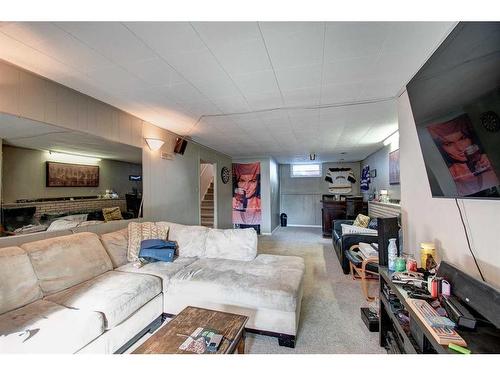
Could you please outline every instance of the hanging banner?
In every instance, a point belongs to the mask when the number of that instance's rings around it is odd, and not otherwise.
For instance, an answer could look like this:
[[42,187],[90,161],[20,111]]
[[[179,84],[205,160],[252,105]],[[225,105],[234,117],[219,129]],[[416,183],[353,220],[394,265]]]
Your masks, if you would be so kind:
[[233,177],[233,199],[232,203],[233,213],[233,223],[237,227],[243,228],[246,227],[255,227],[259,232],[262,217],[261,208],[261,201],[260,188],[261,184],[260,163],[243,164],[235,163],[232,165]]

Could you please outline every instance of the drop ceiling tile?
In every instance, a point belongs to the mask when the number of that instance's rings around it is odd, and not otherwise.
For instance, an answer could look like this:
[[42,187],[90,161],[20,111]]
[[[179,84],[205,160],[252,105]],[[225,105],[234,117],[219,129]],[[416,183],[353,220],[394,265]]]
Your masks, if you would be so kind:
[[329,63],[325,63],[323,69],[323,84],[325,85],[355,83],[359,83],[374,76],[375,69],[377,61],[371,58],[365,57],[357,58],[346,60],[336,61]]
[[316,64],[314,65],[310,65],[280,69],[276,70],[276,74],[281,91],[288,91],[301,88],[318,86],[321,84],[322,68],[322,64]]
[[7,35],[0,32],[0,58],[10,62],[23,68],[34,72],[45,77],[49,77],[54,80],[57,81],[65,77],[81,75],[78,71],[45,54],[30,47],[14,39]]
[[186,80],[182,77],[170,66],[163,60],[160,58],[156,57],[151,59],[131,62],[125,61],[121,63],[124,69],[142,80],[152,86],[168,86],[181,83],[186,83]]
[[57,22],[56,25],[69,33],[104,56],[119,64],[124,61],[137,61],[151,59],[155,57],[154,53],[143,43],[139,40],[125,27],[121,23],[115,22]]
[[229,96],[219,97],[212,99],[213,103],[224,113],[229,113],[246,112],[251,110],[246,100],[242,95],[238,94],[237,96]]
[[325,62],[329,62],[336,60],[350,59],[364,57],[375,57],[379,54],[390,31],[390,25],[386,22],[328,22],[326,27],[325,44]]
[[20,41],[69,66],[84,72],[98,68],[110,67],[114,64],[104,57],[74,38],[63,30],[48,22],[29,22],[25,23],[13,23],[2,29],[2,32]]
[[179,83],[172,85],[152,88],[152,90],[156,90],[160,93],[171,99],[180,103],[199,102],[206,100],[208,98],[190,83]]
[[287,91],[283,91],[283,96],[286,106],[302,106],[307,107],[319,105],[320,101],[320,93],[321,87],[317,86],[318,87],[310,87],[298,89]]
[[204,41],[211,46],[215,46],[227,44],[237,44],[255,40],[261,38],[257,22],[192,22],[191,24],[203,38]]
[[86,74],[90,81],[98,82],[98,87],[100,87],[104,90],[122,91],[131,91],[146,87],[146,84],[123,69],[115,66],[114,67],[104,68],[91,71]]
[[341,84],[336,84],[326,85],[322,86],[321,91],[321,104],[330,104],[352,102],[359,98],[361,92],[364,85],[363,83],[345,83]]
[[232,76],[233,80],[238,87],[245,96],[247,94],[252,95],[257,95],[260,93],[274,93],[275,96],[280,96],[279,91],[275,76],[273,70],[265,70],[261,71],[238,75]]
[[[324,23],[306,22],[304,23],[292,23],[289,25],[285,25],[278,23],[260,23],[261,27],[266,44],[273,66],[277,70],[290,67],[306,65],[321,64],[323,59],[323,47]],[[293,26],[297,26],[296,30]]]
[[193,82],[206,80],[208,76],[211,79],[227,79],[228,75],[223,69],[212,54],[208,49],[198,51],[181,53],[178,53],[166,58],[167,62],[176,69],[176,71],[189,81]]
[[199,81],[192,81],[193,85],[208,98],[213,99],[220,97],[235,97],[241,95],[238,88],[232,80],[226,75],[223,75],[219,77],[210,78]]
[[275,108],[279,108],[283,106],[283,102],[280,94],[275,92],[271,92],[269,93],[249,94],[245,94],[245,97],[248,103],[252,110],[263,110]]
[[127,22],[123,24],[160,55],[167,58],[179,53],[191,52],[205,50],[206,46],[196,33],[188,22]]
[[209,46],[219,62],[230,75],[234,75],[272,69],[272,67],[263,42],[261,38],[254,40],[245,42],[241,42],[237,44],[227,44],[220,46]]

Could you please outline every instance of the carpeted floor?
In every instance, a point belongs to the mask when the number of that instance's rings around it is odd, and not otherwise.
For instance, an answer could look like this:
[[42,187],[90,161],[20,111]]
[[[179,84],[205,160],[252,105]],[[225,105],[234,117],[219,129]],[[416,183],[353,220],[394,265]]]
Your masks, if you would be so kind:
[[[353,280],[351,276],[343,274],[334,250],[331,239],[323,239],[321,235],[321,228],[291,227],[277,229],[272,236],[259,236],[259,253],[300,256],[304,258],[306,267],[304,289],[298,335],[294,349],[279,346],[277,338],[259,335],[247,334],[246,345],[246,353],[259,354],[294,354],[377,353],[385,353],[384,349],[380,348],[378,344],[378,333],[369,332],[360,317],[360,307],[367,305],[361,291],[359,280]],[[147,339],[151,335],[147,334],[126,352],[131,352]],[[370,289],[372,294],[376,294],[377,286],[374,282]]]
[[[276,338],[251,334],[247,334],[246,349],[248,353],[286,354],[313,353],[386,353],[378,344],[378,333],[369,332],[360,317],[360,307],[367,305],[361,291],[359,280],[353,280],[351,276],[343,274],[334,250],[331,239],[322,239],[321,228],[291,227],[277,229],[272,236],[259,236],[259,253],[302,256],[305,260],[306,270],[304,284],[304,290],[299,327],[295,349],[280,347]],[[376,293],[377,284],[372,283],[371,290],[372,294]]]

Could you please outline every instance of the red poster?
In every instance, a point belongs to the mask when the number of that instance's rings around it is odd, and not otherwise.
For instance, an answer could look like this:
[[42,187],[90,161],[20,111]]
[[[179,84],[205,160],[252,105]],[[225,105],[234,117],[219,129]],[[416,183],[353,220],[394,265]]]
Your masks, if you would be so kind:
[[232,167],[233,171],[233,199],[232,203],[233,213],[233,224],[254,225],[261,225],[261,204],[260,185],[261,181],[260,168],[260,163],[258,163],[244,164],[233,163]]

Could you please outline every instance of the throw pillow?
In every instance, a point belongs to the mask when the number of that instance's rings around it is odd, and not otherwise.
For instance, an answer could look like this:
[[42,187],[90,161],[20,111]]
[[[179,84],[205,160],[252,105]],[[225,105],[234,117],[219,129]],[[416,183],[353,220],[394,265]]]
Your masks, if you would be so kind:
[[353,223],[354,226],[362,227],[363,228],[367,228],[369,224],[370,220],[370,217],[366,216],[367,215],[358,214],[354,222]]
[[123,220],[123,219],[120,208],[118,207],[111,207],[107,208],[102,208],[102,212],[104,217],[105,222],[111,221],[118,220]]
[[374,219],[371,219],[368,225],[368,228],[371,229],[377,230],[378,228],[378,223],[377,218],[372,218]]
[[352,225],[345,224],[341,224],[342,230],[342,235],[351,234],[357,234],[372,235],[376,236],[378,234],[377,230],[370,229]]
[[146,222],[141,223],[137,222],[132,222],[128,224],[128,241],[127,260],[130,262],[137,262],[139,258],[140,246],[142,240],[151,239],[156,239],[167,240],[169,228],[165,223],[159,222],[158,223]]

